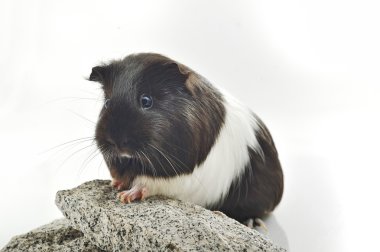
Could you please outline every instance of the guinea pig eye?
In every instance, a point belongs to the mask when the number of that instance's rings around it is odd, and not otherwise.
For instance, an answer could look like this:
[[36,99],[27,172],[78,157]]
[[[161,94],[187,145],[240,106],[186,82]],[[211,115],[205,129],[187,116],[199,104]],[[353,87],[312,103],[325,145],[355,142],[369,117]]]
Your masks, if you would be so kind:
[[106,99],[104,103],[104,108],[107,109],[109,107],[110,103],[110,99]]
[[153,100],[151,96],[144,94],[142,96],[141,94],[140,101],[141,107],[144,109],[148,109],[152,107],[153,103]]

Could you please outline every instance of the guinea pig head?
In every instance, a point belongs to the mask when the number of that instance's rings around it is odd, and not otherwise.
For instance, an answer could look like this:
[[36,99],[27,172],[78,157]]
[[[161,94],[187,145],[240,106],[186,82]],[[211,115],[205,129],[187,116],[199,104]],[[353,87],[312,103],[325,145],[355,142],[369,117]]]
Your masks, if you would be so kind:
[[[203,161],[214,141],[206,141],[219,130],[211,130],[211,136],[200,138],[200,132],[207,129],[210,120],[203,118],[216,111],[209,111],[213,106],[200,112],[198,108],[206,106],[199,101],[205,90],[191,82],[192,71],[186,67],[166,57],[156,54],[135,54],[118,61],[113,61],[108,64],[93,67],[89,80],[101,83],[104,94],[104,105],[101,110],[96,127],[95,138],[99,149],[102,153],[109,168],[114,170],[120,175],[124,173],[135,175],[143,175],[161,177],[168,177],[191,172],[197,164]],[[222,117],[223,112],[220,107],[216,112]]]

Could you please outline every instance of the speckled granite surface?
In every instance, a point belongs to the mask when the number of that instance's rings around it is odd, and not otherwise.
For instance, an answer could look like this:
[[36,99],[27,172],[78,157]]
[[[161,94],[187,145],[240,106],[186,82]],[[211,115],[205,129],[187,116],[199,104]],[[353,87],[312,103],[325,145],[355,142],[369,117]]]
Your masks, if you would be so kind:
[[95,180],[85,183],[78,187],[70,190],[58,191],[56,198],[56,204],[74,228],[81,230],[86,238],[101,249],[108,251],[285,251],[272,243],[257,232],[221,214],[217,214],[198,206],[174,200],[161,198],[151,198],[144,201],[125,205],[116,200],[116,191],[109,186],[110,181]]
[[88,239],[84,238],[83,233],[72,228],[67,219],[60,219],[33,230],[25,234],[13,237],[9,243],[5,247],[0,250],[2,252],[26,252],[24,251],[33,252],[78,252],[76,251],[93,252],[102,251],[92,244]]

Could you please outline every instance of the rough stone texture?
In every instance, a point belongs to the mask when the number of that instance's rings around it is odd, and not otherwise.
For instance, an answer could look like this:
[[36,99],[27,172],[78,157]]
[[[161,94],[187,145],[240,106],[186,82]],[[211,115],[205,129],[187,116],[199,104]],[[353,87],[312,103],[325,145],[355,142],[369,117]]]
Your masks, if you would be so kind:
[[129,204],[122,204],[116,200],[116,191],[109,186],[110,181],[94,180],[71,190],[59,191],[56,197],[56,203],[59,208],[68,219],[73,227],[83,232],[85,237],[101,249],[108,251],[286,251],[278,247],[254,230],[248,228],[234,220],[222,214],[218,214],[195,205],[179,201],[157,197]]
[[92,245],[89,240],[84,237],[82,232],[76,230],[71,227],[68,220],[64,219],[60,219],[54,221],[49,224],[43,226],[33,230],[23,235],[13,237],[10,241],[4,248],[0,250],[2,252],[15,252],[19,251],[40,252],[49,252],[54,251],[58,252],[85,251],[90,252],[103,251]]

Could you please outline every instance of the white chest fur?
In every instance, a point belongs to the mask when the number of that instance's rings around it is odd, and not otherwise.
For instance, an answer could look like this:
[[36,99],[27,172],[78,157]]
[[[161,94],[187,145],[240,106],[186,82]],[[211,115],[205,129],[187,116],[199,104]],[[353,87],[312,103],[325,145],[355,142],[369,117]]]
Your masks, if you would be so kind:
[[141,184],[147,188],[148,196],[157,195],[162,195],[194,203],[205,207],[209,207],[215,205],[226,196],[233,181],[239,178],[249,161],[248,146],[262,155],[262,151],[255,136],[255,133],[259,126],[253,114],[246,107],[242,105],[227,93],[223,92],[224,101],[224,105],[226,109],[226,115],[225,122],[215,143],[205,161],[199,166],[195,168],[192,174],[184,175],[166,179],[156,179],[144,176],[139,176],[133,181],[133,185]]

